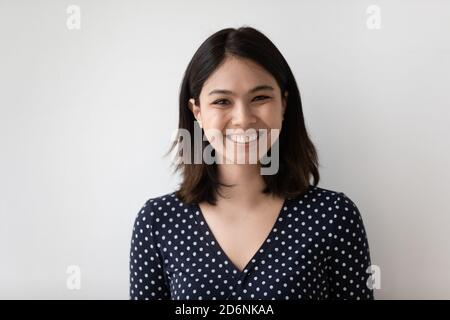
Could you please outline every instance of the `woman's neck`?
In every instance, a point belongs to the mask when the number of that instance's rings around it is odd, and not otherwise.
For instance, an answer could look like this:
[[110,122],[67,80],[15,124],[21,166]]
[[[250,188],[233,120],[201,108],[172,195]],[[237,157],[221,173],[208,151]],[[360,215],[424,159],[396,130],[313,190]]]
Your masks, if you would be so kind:
[[265,194],[261,192],[265,187],[265,183],[260,173],[260,169],[259,164],[218,164],[218,178],[221,183],[235,185],[232,187],[220,187],[220,191],[225,197],[218,196],[218,201],[224,204],[231,203],[242,208],[249,208],[260,202],[269,196]]

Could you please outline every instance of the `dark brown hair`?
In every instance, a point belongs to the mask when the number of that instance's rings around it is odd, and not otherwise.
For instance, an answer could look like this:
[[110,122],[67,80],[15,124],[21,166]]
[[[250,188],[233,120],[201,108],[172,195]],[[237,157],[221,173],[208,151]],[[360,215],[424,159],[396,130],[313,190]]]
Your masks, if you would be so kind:
[[[276,143],[279,143],[279,169],[275,175],[262,175],[266,186],[262,193],[270,193],[283,197],[293,197],[304,193],[310,187],[310,177],[313,177],[313,185],[317,186],[320,178],[318,168],[318,158],[316,150],[307,133],[304,120],[300,95],[294,76],[288,64],[278,49],[266,36],[256,29],[246,26],[237,29],[229,28],[218,31],[206,39],[195,53],[187,67],[181,85],[179,99],[179,129],[186,129],[194,137],[195,118],[188,105],[189,98],[194,98],[196,104],[200,105],[199,96],[204,83],[208,78],[224,60],[228,56],[235,56],[250,59],[264,68],[275,78],[282,92],[288,91],[287,103],[284,115],[283,125]],[[217,175],[217,164],[196,163],[192,161],[188,163],[177,163],[174,172],[181,171],[182,181],[175,194],[180,201],[190,204],[205,201],[215,206],[217,199],[217,194],[221,195],[219,187],[233,187],[219,182]],[[172,144],[167,154],[182,143],[182,138],[178,137]],[[202,151],[209,145],[209,141],[202,141]],[[194,144],[192,140],[190,146],[192,157],[194,153]],[[181,156],[180,152],[176,153]]]

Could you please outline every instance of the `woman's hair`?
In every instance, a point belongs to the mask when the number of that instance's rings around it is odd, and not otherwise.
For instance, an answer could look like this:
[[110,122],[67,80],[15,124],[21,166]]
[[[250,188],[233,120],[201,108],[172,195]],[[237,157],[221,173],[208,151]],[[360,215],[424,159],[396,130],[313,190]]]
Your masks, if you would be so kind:
[[[188,104],[189,99],[194,98],[196,105],[200,104],[199,98],[203,85],[208,78],[228,56],[232,56],[250,59],[261,66],[274,77],[283,93],[288,90],[287,103],[283,123],[277,143],[279,143],[279,169],[275,175],[262,175],[266,186],[262,193],[270,193],[283,197],[293,197],[304,193],[310,186],[310,177],[313,176],[313,185],[317,186],[320,178],[318,168],[318,158],[316,150],[307,133],[304,120],[300,95],[294,76],[288,64],[278,49],[264,34],[253,28],[245,26],[237,29],[229,28],[218,31],[206,39],[195,53],[187,67],[181,85],[179,99],[179,129],[184,129],[190,133],[190,137],[194,137],[195,118]],[[217,194],[221,195],[219,187],[233,187],[218,182],[217,163],[207,164],[203,161],[200,165],[192,161],[188,163],[178,163],[175,168],[174,173],[181,170],[182,178],[179,188],[175,194],[180,201],[190,204],[205,201],[215,206],[217,199]],[[179,136],[172,144],[167,154],[171,153],[173,149],[185,142]],[[194,154],[194,144],[191,138],[191,144],[182,148],[190,148],[190,155]],[[202,140],[202,152],[210,143]]]

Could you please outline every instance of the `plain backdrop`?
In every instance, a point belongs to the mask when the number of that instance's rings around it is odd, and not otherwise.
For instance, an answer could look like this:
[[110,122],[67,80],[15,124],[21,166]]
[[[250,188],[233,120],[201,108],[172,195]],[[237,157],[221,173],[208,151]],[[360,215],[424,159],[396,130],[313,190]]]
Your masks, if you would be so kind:
[[[372,261],[381,270],[381,288],[375,291],[376,299],[450,299],[450,143],[450,43],[447,38],[450,28],[450,1],[335,1],[331,0],[297,1],[135,1],[0,1],[0,299],[128,299],[129,250],[133,220],[146,200],[175,190],[181,177],[172,174],[169,157],[163,158],[178,122],[178,93],[184,71],[196,49],[211,34],[225,27],[253,26],[266,34],[282,52],[294,73],[300,89],[307,128],[319,152],[321,180],[319,187],[343,192],[353,200],[361,212],[369,239]],[[70,29],[67,24],[69,5],[76,5],[81,11],[80,29]],[[80,288],[72,291],[67,285],[70,265],[80,270]],[[373,5],[379,11],[379,28],[373,28],[371,21]]]

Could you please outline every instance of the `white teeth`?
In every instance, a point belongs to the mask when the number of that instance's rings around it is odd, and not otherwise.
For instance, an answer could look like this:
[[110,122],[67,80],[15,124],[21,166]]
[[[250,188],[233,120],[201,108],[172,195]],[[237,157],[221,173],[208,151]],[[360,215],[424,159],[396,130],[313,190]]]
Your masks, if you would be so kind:
[[228,138],[237,143],[246,143],[254,141],[258,138],[258,134],[254,133],[255,134],[247,134],[233,135],[229,135]]

